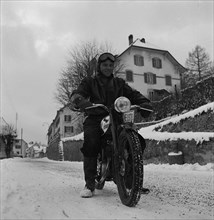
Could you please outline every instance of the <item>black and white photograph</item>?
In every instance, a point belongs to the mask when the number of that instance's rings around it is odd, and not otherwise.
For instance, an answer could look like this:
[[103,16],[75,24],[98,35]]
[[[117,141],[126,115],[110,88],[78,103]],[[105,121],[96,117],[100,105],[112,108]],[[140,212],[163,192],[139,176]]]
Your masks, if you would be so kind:
[[104,219],[172,220],[214,220],[214,0],[208,0],[100,0],[0,0],[0,156],[0,220],[19,220]]

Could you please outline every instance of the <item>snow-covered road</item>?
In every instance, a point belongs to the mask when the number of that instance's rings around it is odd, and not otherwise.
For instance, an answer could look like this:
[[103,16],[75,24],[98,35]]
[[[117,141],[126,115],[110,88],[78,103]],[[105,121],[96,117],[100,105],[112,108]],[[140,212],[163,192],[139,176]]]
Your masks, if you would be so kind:
[[155,165],[151,164],[145,166],[145,177],[144,186],[151,188],[151,193],[147,195],[142,195],[140,202],[136,207],[132,208],[127,207],[121,204],[115,184],[110,182],[106,183],[105,188],[101,191],[96,191],[96,196],[89,199],[80,198],[79,193],[84,185],[83,179],[82,162],[64,162],[48,160],[47,158],[41,159],[27,159],[16,158],[1,160],[1,219],[201,219],[214,219],[214,188],[213,184],[214,180],[213,168],[213,164],[209,164],[205,166],[196,165]]

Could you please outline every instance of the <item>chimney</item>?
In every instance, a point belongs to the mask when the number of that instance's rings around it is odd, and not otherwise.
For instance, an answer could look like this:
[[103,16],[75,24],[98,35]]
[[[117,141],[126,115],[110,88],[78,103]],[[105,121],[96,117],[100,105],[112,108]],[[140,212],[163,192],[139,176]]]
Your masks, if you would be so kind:
[[129,44],[130,46],[133,42],[133,35],[131,33],[128,38],[129,42]]
[[145,38],[141,38],[143,39],[139,40],[143,43],[145,43]]

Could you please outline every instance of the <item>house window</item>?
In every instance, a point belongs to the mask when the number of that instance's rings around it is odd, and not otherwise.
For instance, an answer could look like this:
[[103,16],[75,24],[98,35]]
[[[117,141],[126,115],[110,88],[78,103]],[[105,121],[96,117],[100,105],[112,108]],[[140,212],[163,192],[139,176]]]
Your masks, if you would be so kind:
[[64,132],[67,133],[73,133],[73,126],[65,126],[64,128]]
[[16,150],[17,149],[21,149],[21,145],[15,145]]
[[152,64],[154,68],[158,68],[158,69],[162,68],[162,63],[161,59],[157,58],[153,58],[152,60]]
[[150,84],[156,84],[156,74],[150,73],[144,73],[144,79],[145,83]]
[[67,122],[71,122],[71,115],[64,115],[64,121]]
[[165,81],[167,86],[172,86],[172,79],[170,75],[166,75],[165,77]]
[[129,70],[127,70],[126,73],[126,81],[131,82],[133,82],[133,72]]
[[148,96],[151,101],[155,100],[154,99],[154,91],[152,90],[148,90]]
[[144,57],[140,55],[134,55],[134,64],[137,66],[144,66]]

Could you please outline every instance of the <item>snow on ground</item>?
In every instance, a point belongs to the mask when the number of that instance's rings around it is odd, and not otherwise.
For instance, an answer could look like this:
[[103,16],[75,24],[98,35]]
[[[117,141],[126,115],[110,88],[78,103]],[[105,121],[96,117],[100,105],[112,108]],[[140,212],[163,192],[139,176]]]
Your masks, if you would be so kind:
[[171,165],[167,164],[153,165],[154,164],[145,165],[144,186],[150,188],[151,192],[147,195],[142,195],[140,202],[136,207],[129,208],[121,204],[117,191],[116,185],[111,182],[107,182],[104,189],[100,191],[96,191],[96,195],[92,198],[86,199],[80,198],[79,193],[84,186],[82,166],[82,162],[57,161],[53,161],[46,158],[41,159],[19,158],[1,160],[1,219],[102,219],[201,219],[214,219],[214,188],[213,184],[214,180],[214,164],[208,164],[202,167],[198,164]]

